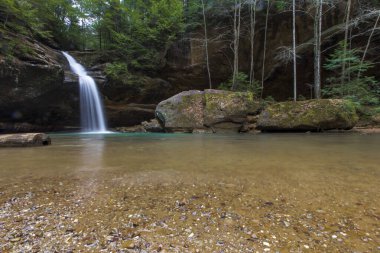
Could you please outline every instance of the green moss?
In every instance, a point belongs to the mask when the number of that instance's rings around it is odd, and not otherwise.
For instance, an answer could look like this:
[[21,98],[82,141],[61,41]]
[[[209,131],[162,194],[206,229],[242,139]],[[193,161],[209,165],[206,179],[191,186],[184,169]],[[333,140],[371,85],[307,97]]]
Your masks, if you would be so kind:
[[320,129],[345,128],[349,128],[355,125],[358,120],[358,115],[357,117],[355,106],[352,102],[344,100],[308,100],[310,101],[288,102],[284,102],[271,105],[265,110],[265,116],[261,117],[261,123],[263,127],[269,127],[281,129],[292,129],[296,128],[315,129]]

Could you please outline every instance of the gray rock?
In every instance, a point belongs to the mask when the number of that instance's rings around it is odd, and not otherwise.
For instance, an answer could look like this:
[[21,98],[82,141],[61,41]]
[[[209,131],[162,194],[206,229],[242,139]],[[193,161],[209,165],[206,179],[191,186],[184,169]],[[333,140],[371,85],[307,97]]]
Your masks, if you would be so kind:
[[164,132],[164,130],[159,123],[157,119],[153,119],[149,121],[145,121],[141,123],[142,127],[148,132]]

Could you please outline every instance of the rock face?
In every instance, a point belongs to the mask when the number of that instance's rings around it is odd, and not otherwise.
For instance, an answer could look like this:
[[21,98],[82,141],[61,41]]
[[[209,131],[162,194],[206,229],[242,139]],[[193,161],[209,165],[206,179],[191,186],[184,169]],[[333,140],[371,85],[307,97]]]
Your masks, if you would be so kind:
[[28,133],[24,134],[12,134],[0,135],[0,147],[20,147],[35,146],[39,146],[50,145],[51,141],[50,137],[45,134],[41,133]]
[[260,115],[257,124],[257,129],[265,131],[318,131],[336,129],[350,129],[354,127],[358,121],[358,118],[355,107],[350,101],[335,99],[322,99],[320,100],[314,100],[295,102],[286,102],[278,103],[268,106]]
[[158,104],[156,111],[156,117],[165,130],[169,132],[174,132],[178,131],[183,132],[204,132],[198,130],[205,129],[210,129],[214,132],[219,132],[232,131],[237,132],[242,127],[244,123],[248,121],[247,115],[256,115],[260,110],[260,103],[254,100],[252,93],[223,91],[219,90],[206,90],[204,91],[192,90],[182,92]]
[[123,105],[119,104],[113,104],[111,105],[106,105],[105,110],[106,108],[106,113],[108,121],[108,126],[112,128],[123,126],[134,126],[139,124],[144,121],[154,118],[155,109],[156,105],[152,104],[127,104]]
[[[2,41],[5,45],[17,41],[24,47],[28,49],[28,53],[21,51],[14,50],[13,55],[10,57],[0,52],[0,122],[12,124],[30,124],[36,126],[74,126],[79,124],[79,114],[78,85],[76,81],[77,77],[64,70],[69,70],[66,61],[60,52],[52,49],[32,39],[10,33],[5,33]],[[10,131],[16,131],[16,129],[10,129]]]

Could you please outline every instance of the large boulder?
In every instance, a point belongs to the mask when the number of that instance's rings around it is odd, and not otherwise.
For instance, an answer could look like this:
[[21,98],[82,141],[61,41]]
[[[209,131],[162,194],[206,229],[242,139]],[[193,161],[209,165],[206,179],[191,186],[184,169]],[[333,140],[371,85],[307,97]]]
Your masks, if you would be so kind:
[[[238,131],[247,119],[247,115],[254,115],[258,113],[260,108],[260,103],[254,100],[252,93],[242,92],[233,92],[217,90],[206,90],[204,91],[192,90],[182,92],[158,104],[156,108],[156,116],[159,121],[166,131],[173,132],[177,131],[186,132],[192,132],[195,130],[211,128],[216,133],[219,129],[234,131]],[[218,126],[224,126],[219,128]]]
[[257,124],[257,128],[264,131],[318,131],[336,129],[350,129],[354,127],[358,121],[358,118],[354,104],[350,101],[337,99],[322,99],[320,100],[314,100],[294,102],[286,102],[276,103],[269,106],[260,114]]
[[191,131],[197,128],[203,128],[204,124],[203,116],[204,108],[204,92],[195,90],[182,92],[158,104],[156,108],[156,116],[159,121],[166,130],[173,131]]

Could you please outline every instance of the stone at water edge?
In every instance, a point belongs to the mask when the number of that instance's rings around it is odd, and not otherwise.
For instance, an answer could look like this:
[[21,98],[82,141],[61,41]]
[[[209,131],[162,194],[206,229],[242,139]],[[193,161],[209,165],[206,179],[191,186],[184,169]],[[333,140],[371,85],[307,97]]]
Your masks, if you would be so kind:
[[282,102],[273,104],[267,107],[260,115],[257,124],[257,129],[265,131],[316,131],[338,129],[350,130],[358,123],[358,116],[354,104],[350,101],[338,99],[321,99],[319,100],[313,100],[293,102]]
[[10,134],[0,135],[0,147],[20,147],[39,146],[51,145],[51,140],[49,136],[43,133],[27,133],[23,134]]
[[141,124],[146,131],[149,132],[164,132],[164,130],[159,123],[157,119],[152,119],[149,121],[145,121],[141,123]]
[[181,130],[190,132],[194,129],[200,129],[204,127],[203,115],[204,101],[204,92],[196,90],[182,92],[170,98],[159,103],[156,108],[156,117],[160,123],[166,130],[173,131]]

